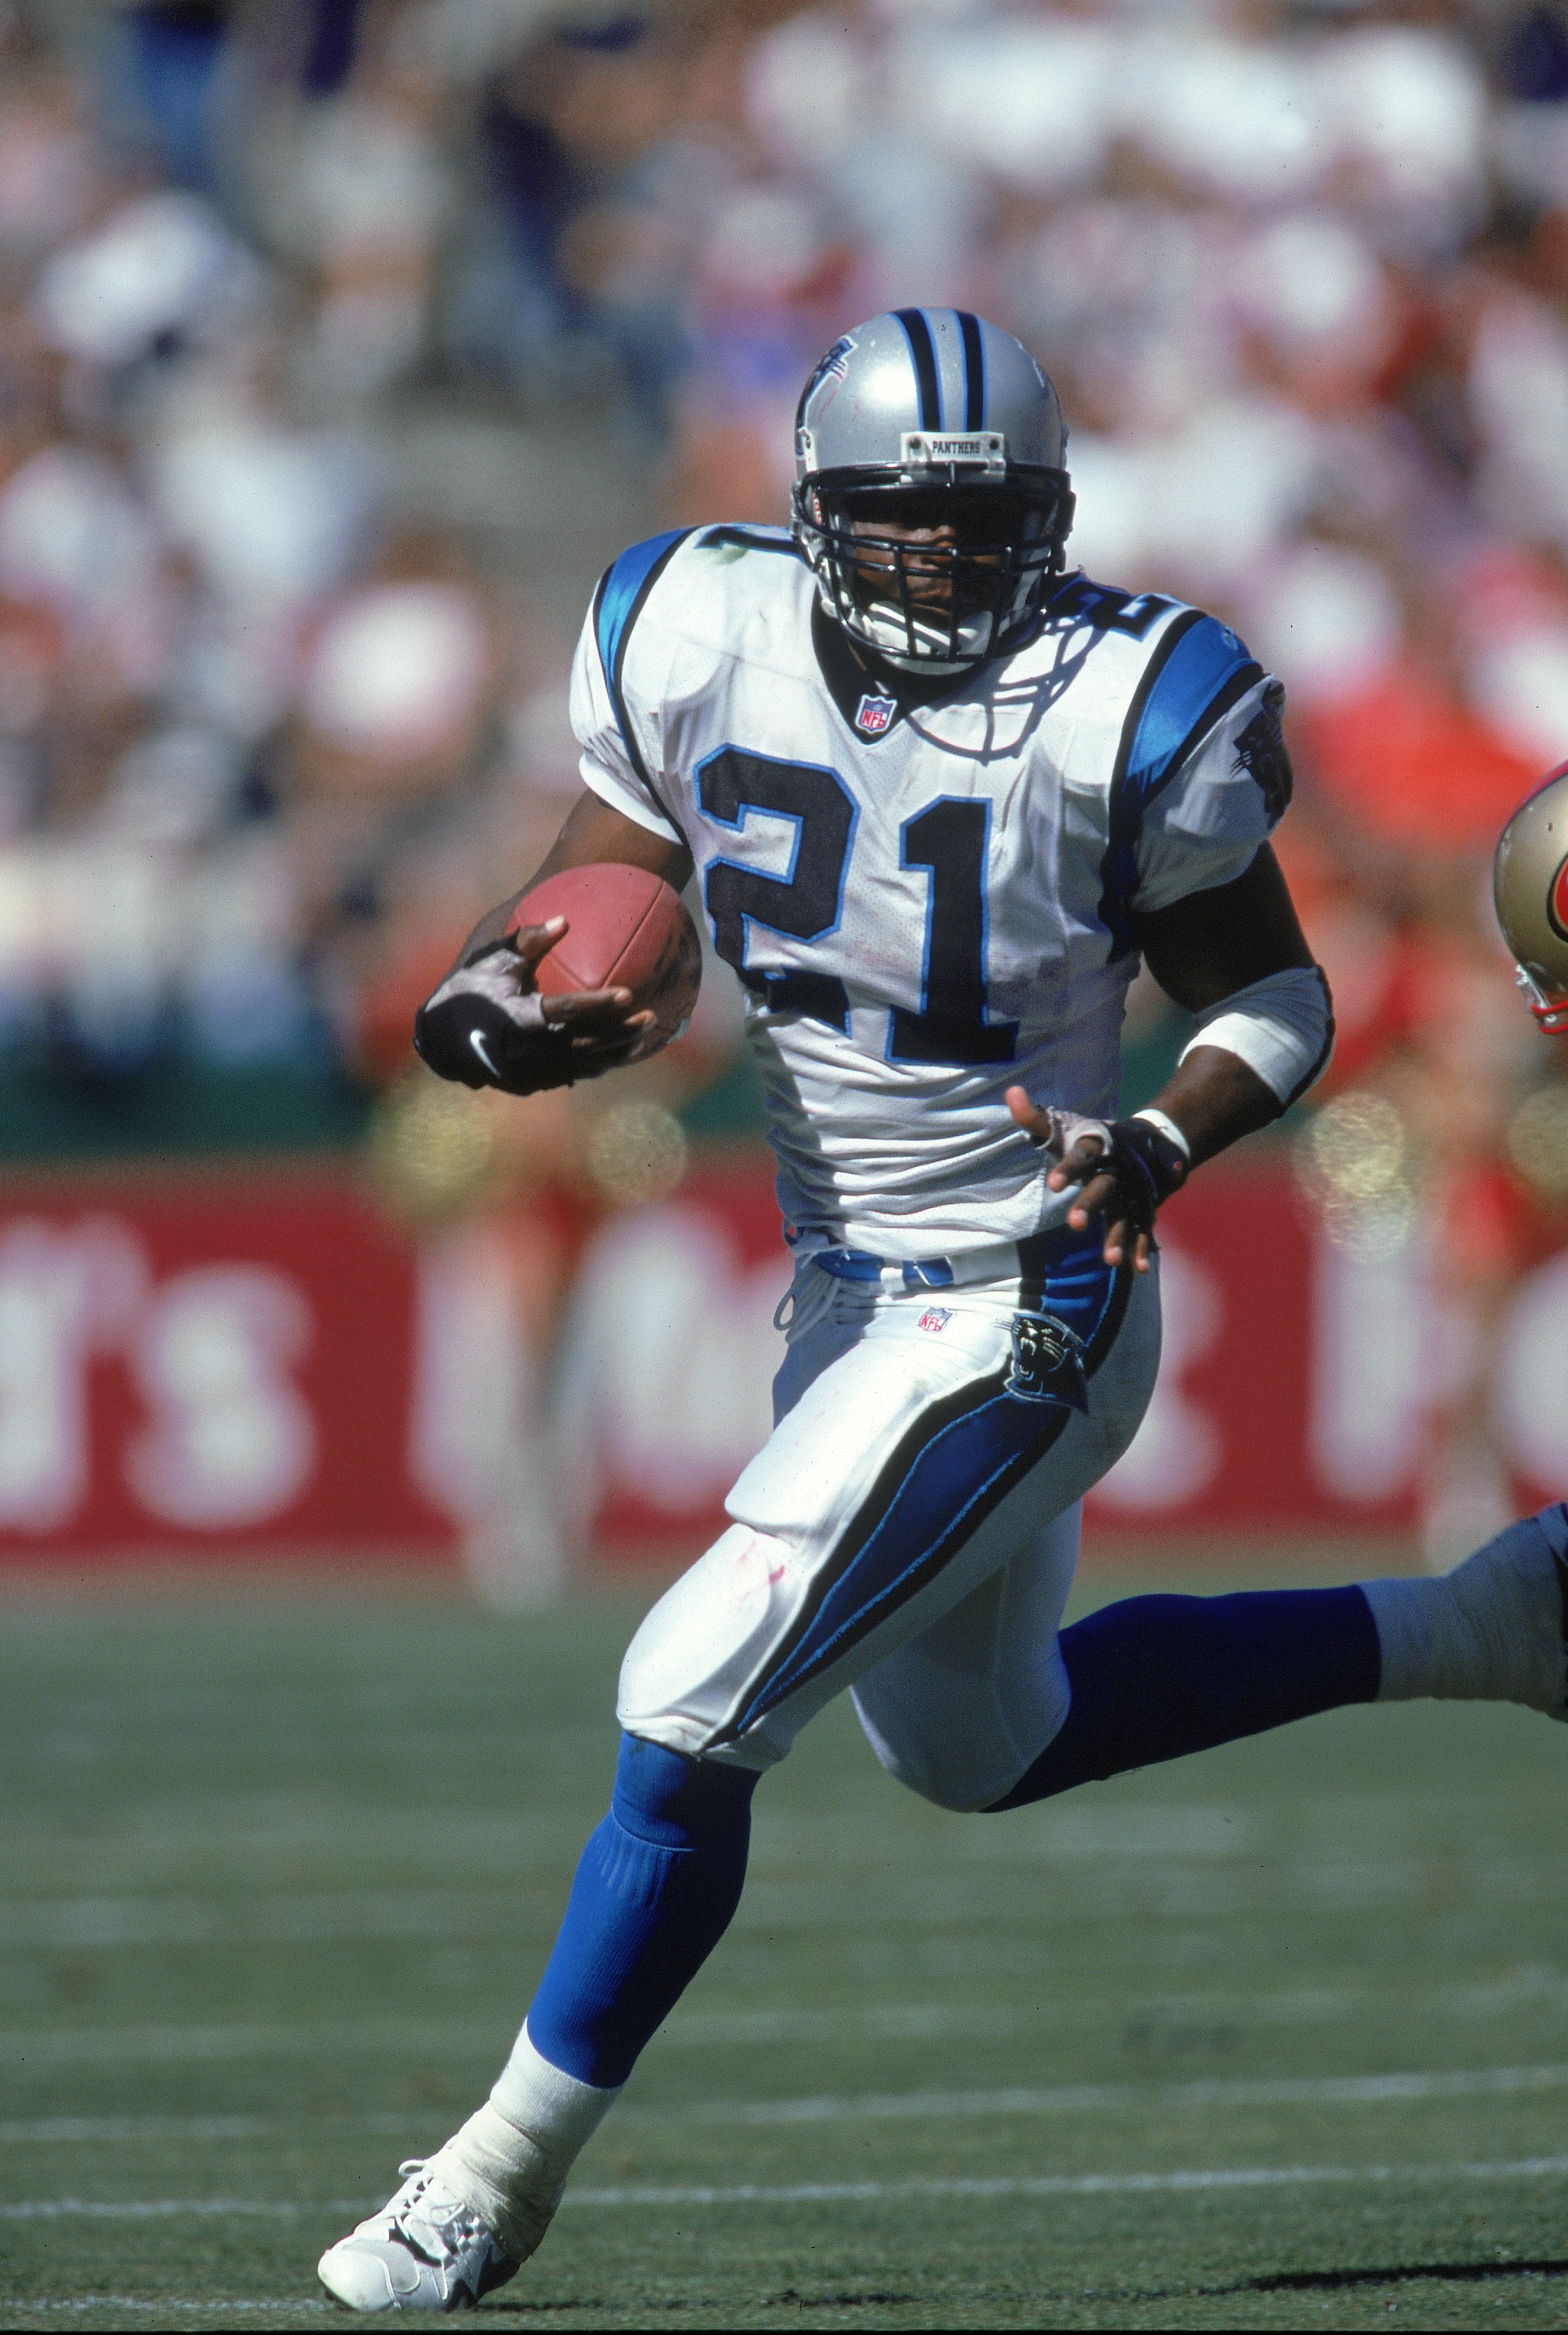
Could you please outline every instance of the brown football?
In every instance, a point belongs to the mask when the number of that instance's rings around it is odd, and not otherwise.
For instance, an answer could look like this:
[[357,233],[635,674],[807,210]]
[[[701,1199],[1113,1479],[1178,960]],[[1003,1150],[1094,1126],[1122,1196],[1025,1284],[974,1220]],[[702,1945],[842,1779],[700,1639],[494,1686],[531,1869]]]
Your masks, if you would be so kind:
[[559,915],[568,920],[569,929],[538,963],[535,972],[538,992],[543,997],[619,986],[632,990],[636,1008],[652,1010],[656,1019],[641,1049],[643,1056],[656,1051],[684,1030],[696,1002],[702,973],[701,944],[693,920],[674,889],[647,871],[615,863],[592,863],[548,877],[517,903],[508,928],[540,925]]

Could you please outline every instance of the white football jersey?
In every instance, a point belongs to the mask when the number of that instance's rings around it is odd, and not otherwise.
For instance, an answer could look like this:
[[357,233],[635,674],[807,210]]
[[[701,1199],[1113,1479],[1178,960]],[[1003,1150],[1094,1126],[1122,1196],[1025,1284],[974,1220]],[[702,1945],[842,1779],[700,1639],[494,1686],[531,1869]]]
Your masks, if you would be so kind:
[[928,683],[895,693],[866,670],[819,607],[814,578],[783,530],[718,526],[660,537],[624,552],[601,581],[573,669],[572,712],[586,785],[636,823],[689,847],[717,952],[735,968],[748,994],[748,1037],[766,1090],[786,1225],[799,1245],[833,1244],[905,1261],[1021,1238],[1061,1221],[1070,1198],[1046,1189],[1047,1163],[1015,1126],[1002,1097],[1017,1082],[1039,1103],[1103,1117],[1116,1112],[1124,997],[1138,962],[1131,918],[1241,875],[1282,812],[1290,783],[1279,732],[1280,689],[1220,623],[1163,596],[1129,596],[1072,576],[1059,586],[1033,637],[933,700]]

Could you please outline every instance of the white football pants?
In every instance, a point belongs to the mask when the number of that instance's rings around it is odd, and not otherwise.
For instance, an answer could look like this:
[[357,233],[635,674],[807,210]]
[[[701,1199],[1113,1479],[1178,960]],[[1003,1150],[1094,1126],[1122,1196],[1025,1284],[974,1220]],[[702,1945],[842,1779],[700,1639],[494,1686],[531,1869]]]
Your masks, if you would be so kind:
[[627,1650],[617,1712],[624,1730],[688,1754],[762,1769],[783,1758],[805,1721],[846,1687],[883,1767],[924,1796],[955,1809],[982,1808],[1012,1788],[1061,1727],[1070,1696],[1055,1638],[1077,1561],[1080,1499],[1129,1444],[1152,1395],[1160,1349],[1157,1264],[1147,1277],[1104,1267],[1096,1236],[1054,1235],[966,1263],[990,1275],[950,1287],[908,1286],[902,1269],[889,1265],[874,1280],[841,1280],[810,1261],[796,1275],[787,1355],[775,1384],[776,1429],[726,1502],[733,1524],[653,1608]]

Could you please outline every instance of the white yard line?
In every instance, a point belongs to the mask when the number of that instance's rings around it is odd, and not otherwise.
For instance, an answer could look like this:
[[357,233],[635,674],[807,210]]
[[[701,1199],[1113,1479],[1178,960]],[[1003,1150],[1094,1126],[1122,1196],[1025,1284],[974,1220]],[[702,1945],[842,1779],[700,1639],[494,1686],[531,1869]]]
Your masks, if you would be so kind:
[[[1157,2172],[797,2184],[781,2185],[622,2186],[568,2191],[561,2208],[595,2209],[678,2205],[845,2204],[934,2198],[984,2200],[1076,2195],[1131,2195],[1331,2185],[1481,2183],[1568,2177],[1568,2156],[1398,2165],[1304,2165],[1201,2168]],[[246,2199],[82,2200],[67,2197],[0,2203],[0,2222],[73,2219],[137,2220],[189,2217],[345,2217],[367,2211],[366,2200],[309,2202]]]
[[[721,2009],[677,2012],[658,2038],[658,2049],[707,2049],[717,2044],[761,2047],[856,2037],[888,2040],[1080,2032],[1106,2026],[1143,2032],[1152,2049],[1189,2029],[1222,2030],[1230,2036],[1248,2027],[1329,2026],[1390,2009],[1386,1997],[1370,1988],[1311,1988],[1249,1998],[1231,1994],[1065,2002],[1042,2010],[980,2004],[845,2005],[828,2009]],[[381,2057],[386,2049],[385,2029],[253,2023],[218,2027],[0,2030],[0,2065],[45,2061],[215,2060],[362,2051]],[[1496,1981],[1417,1990],[1396,2007],[1411,2020],[1441,2018],[1488,2019],[1525,2009],[1568,2014],[1568,1972],[1541,1967]],[[451,2050],[504,2052],[512,2037],[504,2021],[440,2021],[420,2030],[428,2042]]]
[[607,2208],[634,2205],[879,2202],[906,2198],[992,2198],[1137,2195],[1338,2185],[1434,2183],[1538,2178],[1568,2175],[1568,2156],[1445,2165],[1210,2168],[1141,2174],[979,2177],[888,2183],[866,2182],[769,2186],[759,2185],[686,2188],[623,2187],[567,2192],[561,2206]]
[[331,1894],[269,1894],[249,1901],[191,1895],[160,1897],[129,1895],[11,1902],[0,1905],[0,1946],[13,1950],[110,1949],[209,1942],[242,1935],[250,1940],[272,1943],[305,1944],[386,1938],[448,1940],[471,1926],[479,1915],[492,1928],[514,1910],[501,1892],[481,1897],[474,1893],[369,1890]]
[[[252,2115],[179,2117],[156,2115],[149,2117],[63,2116],[33,2119],[0,2119],[0,2146],[76,2145],[242,2141],[275,2138],[298,2133],[300,2120]],[[370,2111],[315,2117],[309,2120],[314,2130],[407,2132],[412,2126],[442,2124],[443,2111],[428,2107],[422,2110]]]
[[703,2120],[762,2125],[938,2117],[1070,2115],[1132,2108],[1331,2105],[1354,2106],[1552,2091],[1568,2088],[1568,2065],[1472,2070],[1399,2072],[1378,2075],[1315,2078],[1206,2078],[1177,2082],[1123,2083],[882,2095],[825,2096],[771,2101],[718,2101],[684,2111]]
[[[769,2127],[834,2122],[1067,2116],[1133,2110],[1315,2106],[1353,2107],[1540,2094],[1568,2089],[1568,2064],[1467,2070],[1407,2071],[1341,2077],[1231,2078],[795,2098],[771,2100],[720,2100],[660,2108],[633,2104],[621,2110],[618,2125],[665,2125],[684,2120]],[[288,2119],[251,2116],[82,2117],[0,2120],[0,2145],[34,2146],[262,2139],[295,2130]],[[324,2120],[334,2130],[401,2132],[439,2119],[440,2110],[352,2112]]]
[[140,2143],[161,2140],[200,2141],[238,2140],[264,2136],[277,2129],[274,2120],[247,2116],[150,2117],[147,2117],[63,2116],[34,2119],[15,2118],[0,2120],[0,2145],[15,2146],[103,2144],[118,2142]]
[[[0,2066],[18,2068],[39,2062],[236,2059],[248,2058],[313,2056],[326,2051],[337,2056],[354,2049],[383,2057],[387,2047],[385,2025],[360,2030],[333,2026],[247,2024],[221,2027],[155,2027],[126,2030],[10,2030],[0,2034]],[[421,2028],[421,2046],[505,2054],[515,2032],[515,2025],[439,2020]]]
[[334,2201],[319,2204],[247,2198],[169,2199],[131,2201],[83,2200],[67,2196],[59,2198],[0,2202],[0,2221],[53,2220],[73,2218],[134,2220],[167,2219],[190,2215],[206,2217],[290,2218],[310,2214],[359,2215],[373,2208],[365,2200]]
[[113,2311],[147,2313],[193,2312],[205,2315],[223,2313],[266,2313],[273,2319],[290,2312],[324,2316],[332,2307],[326,2301],[300,2297],[222,2300],[162,2295],[154,2297],[94,2294],[57,2300],[0,2297],[0,2312],[41,2314]]
[[[516,1917],[515,1875],[490,1887],[448,1891],[368,1887],[334,1892],[265,1893],[243,1899],[182,1891],[167,1896],[134,1892],[63,1897],[13,1896],[0,1903],[0,1946],[13,1950],[127,1949],[243,1937],[266,1943],[305,1945],[379,1938],[448,1939],[457,1933],[511,1935]],[[1128,1888],[1153,1889],[1158,1917],[1218,1921],[1250,1910],[1365,1911],[1427,1903],[1434,1860],[1400,1856],[1319,1862],[1287,1858],[1229,1864],[1177,1854],[1162,1858],[1103,1855],[1074,1864],[1074,1903],[1085,1915],[1118,1916],[1127,1910]],[[754,1879],[740,1921],[804,1932],[853,1908],[860,1921],[937,1933],[967,1927],[972,1918],[970,1877],[914,1904],[847,1882],[839,1892],[760,1875]],[[1494,1906],[1561,1905],[1565,1892],[1562,1861],[1552,1856],[1519,1855],[1466,1858],[1441,1869],[1462,1891]]]

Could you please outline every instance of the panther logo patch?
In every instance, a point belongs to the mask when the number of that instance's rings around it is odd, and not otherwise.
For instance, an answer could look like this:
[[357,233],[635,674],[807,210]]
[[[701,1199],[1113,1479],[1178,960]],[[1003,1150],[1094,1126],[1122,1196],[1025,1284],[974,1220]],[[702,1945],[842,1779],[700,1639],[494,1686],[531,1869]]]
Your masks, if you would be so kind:
[[1260,788],[1271,825],[1280,819],[1292,797],[1292,772],[1281,723],[1285,693],[1277,681],[1267,687],[1258,712],[1236,738],[1234,769],[1247,773]]
[[1071,1330],[1051,1314],[1015,1313],[1011,1325],[1012,1363],[1003,1391],[1026,1400],[1060,1403],[1087,1413],[1089,1403],[1082,1343]]

